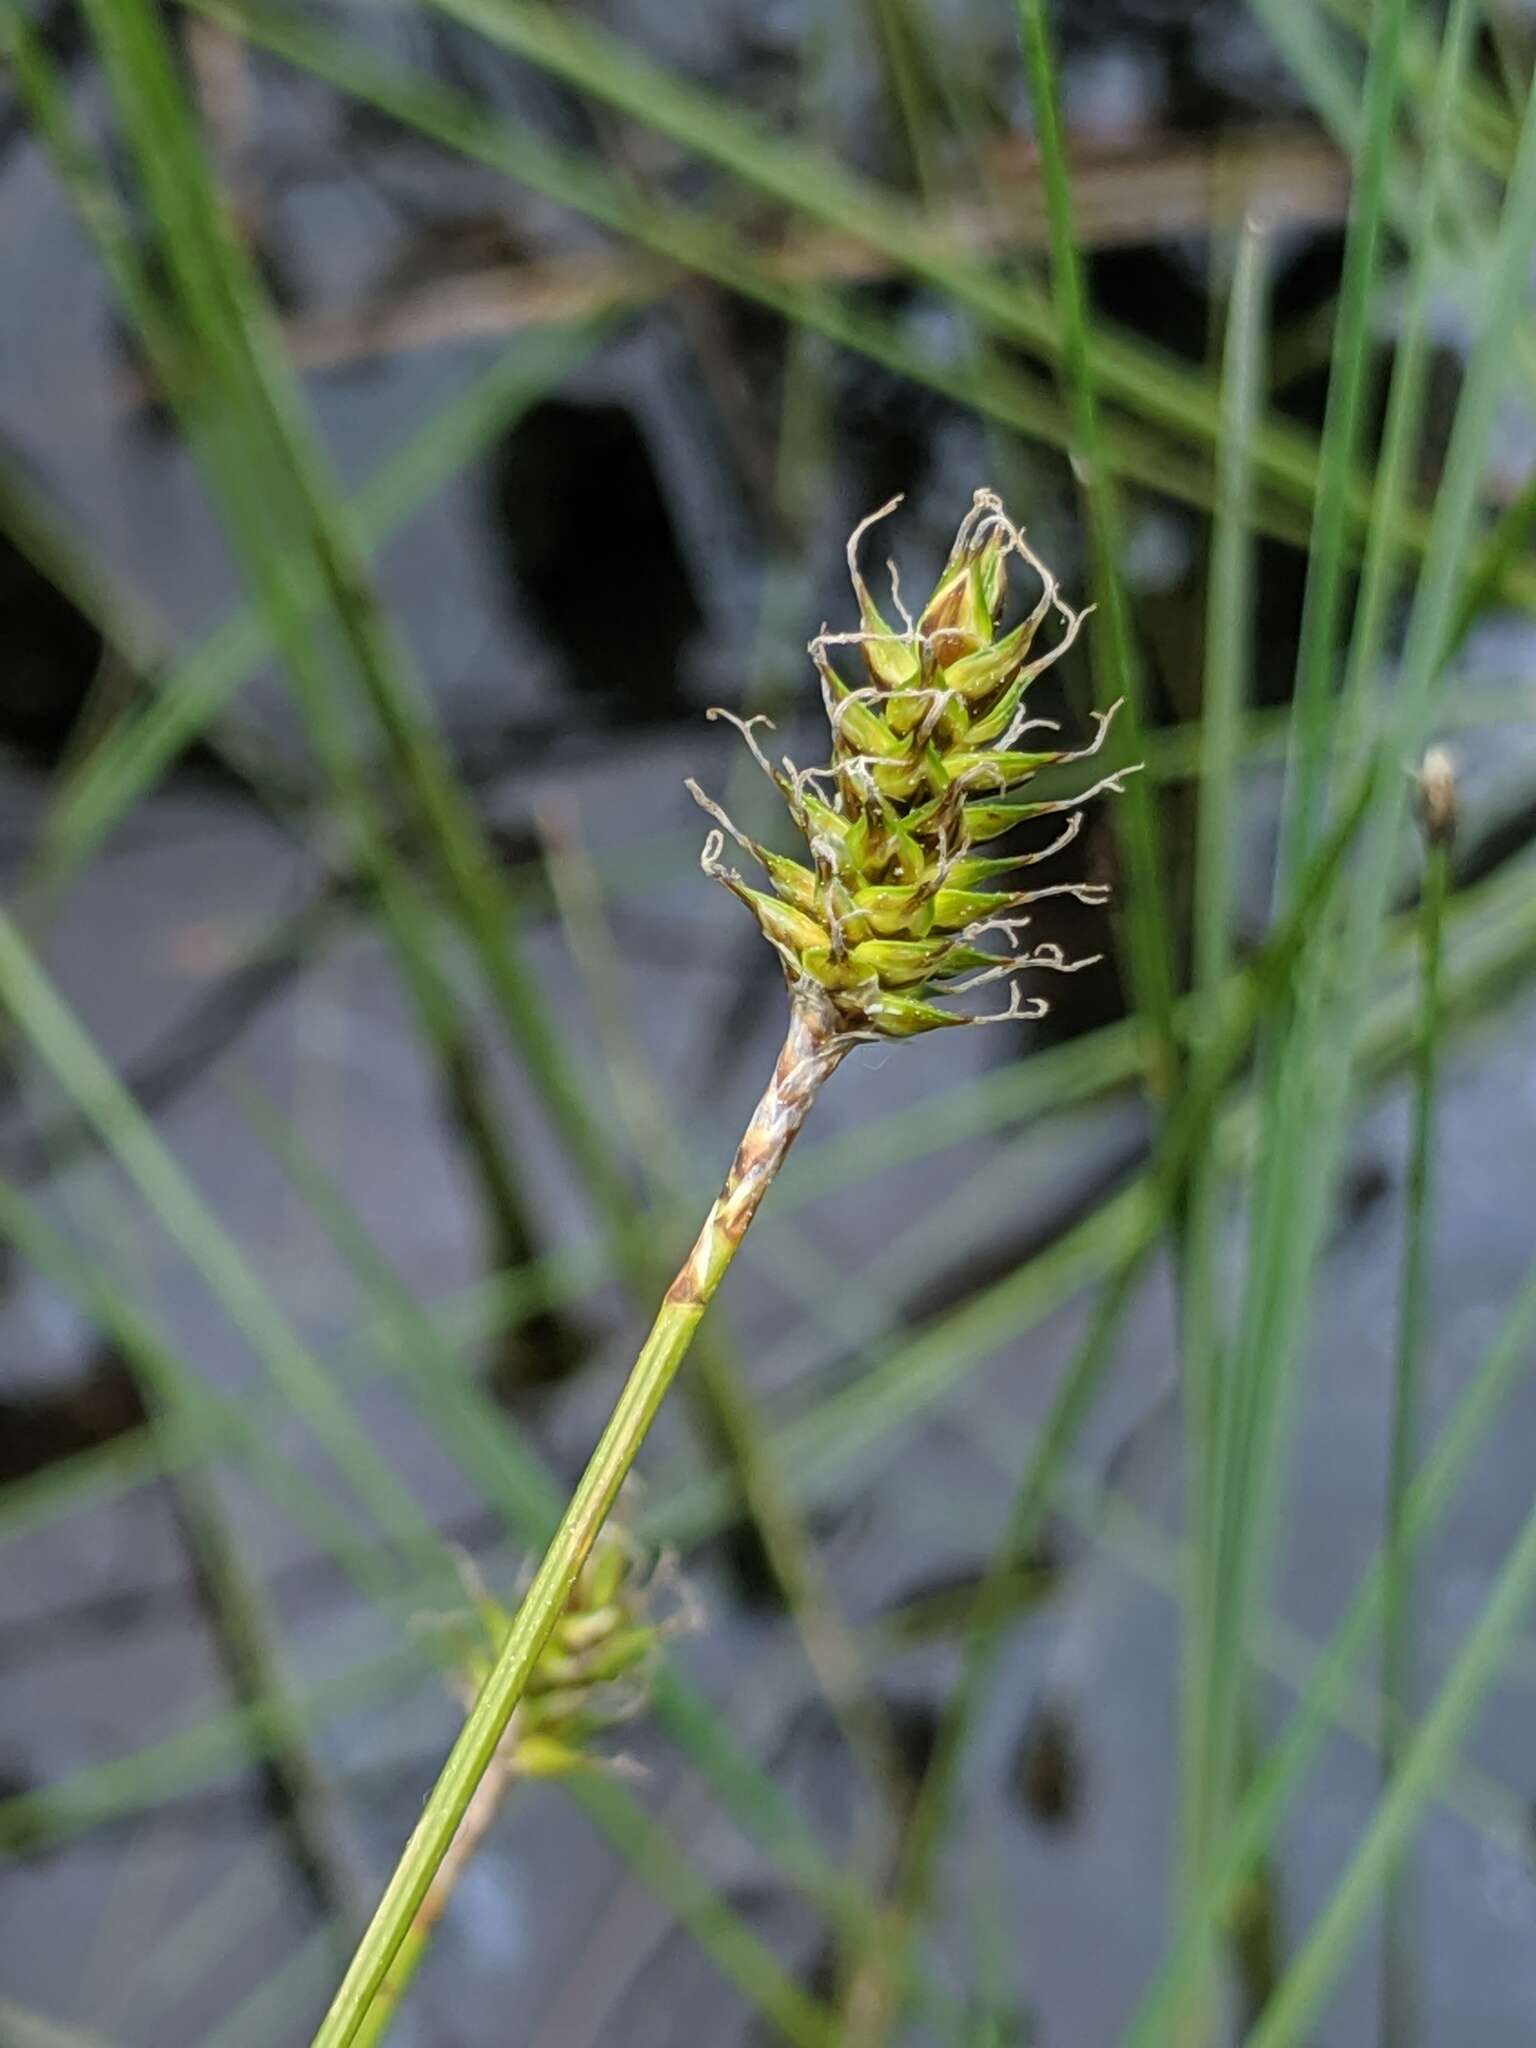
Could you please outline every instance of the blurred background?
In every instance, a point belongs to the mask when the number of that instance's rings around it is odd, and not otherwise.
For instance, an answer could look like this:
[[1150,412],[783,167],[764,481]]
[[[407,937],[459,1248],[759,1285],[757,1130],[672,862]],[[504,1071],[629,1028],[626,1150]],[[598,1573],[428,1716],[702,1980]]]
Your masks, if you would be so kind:
[[[1536,23],[1522,0],[1077,0],[619,0],[7,5],[0,139],[0,1030],[0,2042],[249,2048],[308,2040],[462,1717],[451,1670],[463,1555],[508,1603],[575,1478],[770,1069],[785,1024],[782,974],[748,917],[700,873],[692,774],[748,829],[787,847],[776,798],[712,706],[767,715],[798,762],[826,750],[806,639],[857,620],[842,551],[856,521],[901,493],[865,553],[926,593],[976,487],[992,485],[1092,620],[1037,699],[1074,740],[1124,695],[1110,758],[1145,767],[1051,872],[1114,883],[1112,912],[1042,904],[1035,934],[1103,963],[1053,987],[1046,1021],[859,1052],[825,1093],[645,1451],[625,1522],[687,1585],[641,1712],[592,1740],[595,1770],[513,1789],[391,2030],[403,2044],[1108,2043],[1124,2039],[1516,2044],[1536,2011],[1535,1654],[1525,1607],[1536,1412],[1524,1337],[1536,1131],[1529,254],[1536,222],[1523,141]],[[1389,1544],[1386,1650],[1371,1611],[1331,1692],[1314,1675],[1424,1457],[1465,1421],[1413,1563]],[[1234,1870],[1224,1844],[1302,1700],[1315,1725]],[[1454,760],[1455,839],[1416,826],[1411,779],[1431,738]],[[1206,1886],[1216,1931],[1172,2008],[1144,2006]]]

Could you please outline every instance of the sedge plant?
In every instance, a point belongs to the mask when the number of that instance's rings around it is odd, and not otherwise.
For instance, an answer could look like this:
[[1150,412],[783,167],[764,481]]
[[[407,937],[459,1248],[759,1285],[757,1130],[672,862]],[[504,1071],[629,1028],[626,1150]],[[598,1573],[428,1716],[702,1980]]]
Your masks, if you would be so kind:
[[[713,820],[701,864],[749,908],[784,967],[790,1006],[784,1046],[703,1227],[667,1292],[629,1378],[515,1616],[315,2040],[315,2048],[341,2048],[378,2037],[369,2012],[463,1828],[691,1340],[820,1090],[855,1045],[1042,1015],[1045,1000],[1021,993],[1021,977],[1082,967],[1051,944],[1021,945],[1034,903],[1053,894],[1102,905],[1107,888],[1081,881],[1022,888],[1026,870],[1064,849],[1079,833],[1089,799],[1120,788],[1130,768],[1118,766],[1073,798],[1034,800],[1021,793],[1041,769],[1084,760],[1103,747],[1114,712],[1098,713],[1092,743],[1078,750],[1028,745],[1054,725],[1029,715],[1028,686],[1070,648],[1084,622],[992,491],[977,491],[934,590],[914,619],[891,572],[892,625],[876,604],[858,564],[862,536],[898,499],[857,527],[847,552],[860,623],[846,632],[823,631],[809,644],[830,728],[830,761],[814,770],[770,762],[756,735],[763,720],[736,720],[756,761],[776,786],[805,845],[794,859],[747,838],[696,784],[688,787]],[[1065,822],[1047,846],[1028,852],[989,851],[1017,826],[1053,813]],[[1032,608],[1005,628],[1010,568],[1023,569],[1039,586]],[[730,841],[756,862],[767,887],[754,886],[724,859]],[[978,1010],[964,999],[985,988],[1007,988],[1004,1003]]]

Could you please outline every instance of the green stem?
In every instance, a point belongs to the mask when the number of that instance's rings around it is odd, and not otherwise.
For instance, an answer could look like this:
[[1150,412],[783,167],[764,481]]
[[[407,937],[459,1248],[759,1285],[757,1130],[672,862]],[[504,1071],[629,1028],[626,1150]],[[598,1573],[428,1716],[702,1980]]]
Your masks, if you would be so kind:
[[349,2048],[360,2039],[370,2006],[394,1962],[493,1760],[531,1673],[628,1474],[707,1307],[817,1094],[849,1046],[837,1035],[828,1009],[811,998],[797,996],[772,1080],[758,1104],[717,1198],[686,1261],[668,1290],[631,1373],[507,1635],[500,1655],[463,1727],[314,2042],[313,2048]]
[[[739,1488],[761,1547],[762,1561],[778,1587],[814,1672],[869,1788],[894,1810],[905,1802],[907,1776],[888,1718],[868,1681],[858,1643],[825,1578],[800,1507],[767,1443],[769,1433],[731,1342],[722,1342],[717,1328],[694,1351],[694,1368],[682,1391],[698,1393],[703,1435]],[[588,851],[575,830],[546,812],[540,816],[549,881],[574,961],[583,978],[621,1116],[652,1202],[676,1206],[681,1182],[665,1165],[680,1158],[675,1129],[663,1113],[642,1053],[625,1024],[627,1008],[614,966],[619,952],[604,912],[601,883]]]
[[[1385,1529],[1380,1749],[1384,1791],[1398,1775],[1411,1710],[1416,1649],[1413,1565],[1404,1540],[1406,1501],[1418,1461],[1420,1390],[1427,1294],[1427,1265],[1440,1021],[1444,908],[1448,889],[1449,849],[1443,838],[1428,847],[1420,903],[1421,982],[1420,1018],[1397,1348],[1395,1362]],[[1379,2036],[1384,2048],[1411,2048],[1415,2005],[1409,1887],[1400,1869],[1384,1888]]]
[[[1245,225],[1236,252],[1223,355],[1221,440],[1208,598],[1192,930],[1192,983],[1206,1002],[1196,1036],[1197,1049],[1215,1027],[1217,994],[1231,973],[1240,730],[1252,679],[1252,429],[1262,385],[1266,258],[1264,229],[1251,218]],[[1212,1778],[1208,1712],[1215,1604],[1213,1531],[1228,1341],[1220,1259],[1225,1197],[1213,1123],[1209,1141],[1195,1151],[1180,1223],[1179,1302],[1184,1401],[1186,1520],[1196,1537],[1188,1546],[1188,1583],[1181,1646],[1178,1886],[1181,1897],[1193,1891],[1210,1836],[1220,1826],[1221,1788]],[[1207,1985],[1200,1981],[1192,1995],[1189,2038],[1199,2040]]]

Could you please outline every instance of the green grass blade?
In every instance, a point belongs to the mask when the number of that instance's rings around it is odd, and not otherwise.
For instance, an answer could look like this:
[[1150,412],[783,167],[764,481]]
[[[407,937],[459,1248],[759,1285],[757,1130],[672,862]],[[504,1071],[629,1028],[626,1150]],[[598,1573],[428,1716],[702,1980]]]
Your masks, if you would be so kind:
[[[1424,416],[1436,274],[1434,253],[1451,153],[1454,109],[1467,69],[1481,8],[1476,0],[1455,0],[1447,13],[1441,55],[1429,110],[1426,149],[1401,338],[1395,359],[1378,468],[1378,487],[1384,505],[1406,502],[1412,483]],[[1383,517],[1367,535],[1344,685],[1345,716],[1337,744],[1346,758],[1358,748],[1385,643],[1390,602],[1402,578],[1404,563],[1389,520]],[[1519,505],[1512,507],[1485,552],[1483,564],[1462,595],[1440,659],[1447,662],[1479,606],[1490,593],[1489,572],[1521,530]]]
[[[1223,363],[1223,432],[1207,608],[1194,899],[1192,983],[1202,1005],[1198,1038],[1205,1045],[1216,1026],[1221,992],[1231,972],[1240,724],[1251,689],[1253,646],[1252,474],[1251,437],[1261,383],[1266,289],[1264,231],[1250,219],[1240,239],[1233,274]],[[1212,1733],[1208,1725],[1218,1590],[1214,1582],[1218,1447],[1221,1443],[1226,1331],[1220,1296],[1223,1175],[1211,1141],[1195,1149],[1183,1222],[1179,1301],[1185,1447],[1185,1524],[1197,1533],[1186,1549],[1191,1571],[1183,1622],[1179,1854],[1184,1890],[1193,1883],[1212,1830]]]
[[[1443,967],[1444,904],[1448,886],[1448,846],[1441,830],[1428,843],[1421,895],[1422,988],[1398,1326],[1394,1372],[1384,1548],[1386,1582],[1383,1618],[1381,1758],[1385,1785],[1395,1781],[1402,1749],[1402,1733],[1412,1713],[1417,1661],[1417,1638],[1412,1561],[1403,1554],[1402,1534],[1408,1492],[1419,1457],[1422,1364],[1429,1302],[1428,1265]],[[1385,1896],[1380,2031],[1381,2048],[1411,2048],[1417,2030],[1411,1892],[1404,1872],[1395,1874]]]
[[[1355,160],[1349,227],[1346,239],[1297,663],[1292,728],[1292,762],[1280,859],[1280,885],[1288,887],[1314,836],[1320,816],[1330,719],[1331,669],[1342,616],[1347,553],[1348,486],[1360,458],[1371,353],[1371,320],[1407,0],[1380,0],[1374,11],[1364,91],[1365,128]],[[1373,531],[1386,531],[1385,518]]]
[[[1104,458],[1095,359],[1087,294],[1073,223],[1065,145],[1059,117],[1056,70],[1043,0],[1017,0],[1018,19],[1035,118],[1049,225],[1052,276],[1074,444],[1069,453],[1085,507],[1091,542],[1092,580],[1101,619],[1091,642],[1100,710],[1122,701],[1118,761],[1143,759],[1144,678],[1121,569],[1124,553],[1123,527],[1114,480]],[[1132,778],[1114,817],[1124,843],[1128,898],[1125,915],[1133,997],[1156,1042],[1153,1094],[1166,1100],[1175,1088],[1177,1048],[1173,1027],[1174,959],[1169,890],[1151,789],[1143,777]]]

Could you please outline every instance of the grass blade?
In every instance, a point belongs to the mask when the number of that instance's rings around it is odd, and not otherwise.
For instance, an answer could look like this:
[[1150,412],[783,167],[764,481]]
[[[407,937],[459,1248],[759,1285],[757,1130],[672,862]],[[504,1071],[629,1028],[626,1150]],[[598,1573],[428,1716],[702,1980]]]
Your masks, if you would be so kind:
[[[1192,959],[1193,989],[1202,998],[1200,1043],[1208,1043],[1231,962],[1236,862],[1238,734],[1252,675],[1251,436],[1261,380],[1265,301],[1265,242],[1262,227],[1250,219],[1238,243],[1229,308],[1223,370],[1224,433],[1210,572],[1202,711]],[[1215,1575],[1220,1475],[1217,1462],[1229,1389],[1224,1373],[1227,1335],[1221,1301],[1222,1174],[1212,1126],[1208,1141],[1195,1149],[1183,1222],[1179,1287],[1184,1428],[1186,1525],[1196,1533],[1187,1550],[1192,1572],[1184,1612],[1180,1782],[1182,1891],[1194,1884],[1216,1825],[1222,1773],[1208,1717],[1215,1687],[1216,1633],[1220,1594]]]
[[[1421,993],[1398,1329],[1394,1369],[1384,1552],[1381,1756],[1384,1784],[1389,1790],[1400,1767],[1403,1734],[1413,1711],[1417,1650],[1413,1563],[1403,1552],[1403,1529],[1408,1493],[1420,1452],[1420,1386],[1429,1301],[1428,1262],[1440,1032],[1442,1028],[1443,930],[1455,802],[1449,763],[1429,758],[1421,770],[1420,808],[1426,848],[1420,907]],[[1416,2007],[1411,1895],[1405,1872],[1394,1873],[1384,1900],[1380,2035],[1382,2048],[1413,2048]]]
[[[1346,239],[1301,628],[1292,721],[1292,761],[1280,865],[1280,886],[1288,886],[1317,829],[1327,744],[1331,662],[1339,634],[1344,590],[1348,486],[1360,456],[1371,351],[1370,326],[1407,0],[1379,0],[1374,9],[1364,92],[1365,128],[1356,160],[1349,229]],[[1386,533],[1385,518],[1372,532]]]
[[[1064,140],[1059,119],[1056,70],[1043,0],[1017,0],[1018,21],[1034,111],[1049,223],[1052,274],[1073,437],[1069,454],[1086,512],[1101,628],[1093,637],[1096,694],[1101,711],[1123,702],[1120,761],[1143,759],[1144,680],[1121,569],[1125,543],[1114,481],[1104,458],[1088,300],[1073,223]],[[1133,996],[1155,1040],[1152,1093],[1165,1100],[1175,1091],[1178,1050],[1173,1029],[1174,968],[1167,879],[1150,788],[1143,777],[1135,777],[1116,816],[1125,849],[1128,892],[1126,916]]]

